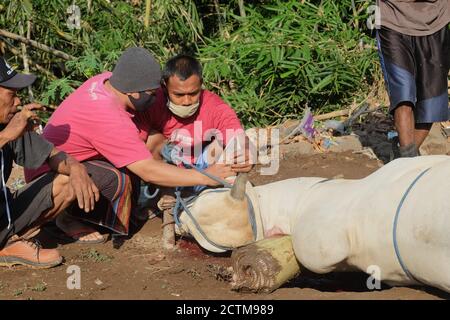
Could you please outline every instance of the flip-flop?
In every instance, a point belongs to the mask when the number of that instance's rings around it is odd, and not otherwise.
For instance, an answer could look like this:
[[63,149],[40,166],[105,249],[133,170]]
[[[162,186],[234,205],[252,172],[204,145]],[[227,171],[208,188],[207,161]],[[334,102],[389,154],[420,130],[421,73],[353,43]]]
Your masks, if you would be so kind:
[[42,228],[42,229],[50,235],[60,240],[67,242],[79,244],[98,244],[105,243],[109,237],[102,235],[102,239],[92,240],[81,240],[76,238],[78,238],[93,232],[92,230],[88,231],[84,231],[68,234],[67,234],[57,226],[53,223],[49,223]]

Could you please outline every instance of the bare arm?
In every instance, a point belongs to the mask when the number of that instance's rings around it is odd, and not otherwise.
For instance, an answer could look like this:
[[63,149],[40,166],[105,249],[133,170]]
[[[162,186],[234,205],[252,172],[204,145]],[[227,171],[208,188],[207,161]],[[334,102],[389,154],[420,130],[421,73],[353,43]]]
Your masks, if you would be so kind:
[[72,157],[64,152],[60,151],[55,148],[54,147],[48,159],[48,164],[52,170],[52,171],[69,176],[73,170],[85,170],[85,167]]
[[[127,168],[146,182],[168,187],[203,185],[215,186],[219,183],[192,169],[184,169],[153,159],[148,159],[144,160],[138,161],[127,166]],[[207,172],[222,179],[234,175],[234,173],[229,165],[214,165],[205,170]]]
[[162,160],[161,153],[161,151],[164,146],[167,142],[167,140],[162,133],[159,132],[155,130],[151,130],[147,139],[146,145],[149,150],[153,156],[154,159],[158,160]]
[[9,142],[11,141],[3,131],[0,131],[0,148],[1,148]]

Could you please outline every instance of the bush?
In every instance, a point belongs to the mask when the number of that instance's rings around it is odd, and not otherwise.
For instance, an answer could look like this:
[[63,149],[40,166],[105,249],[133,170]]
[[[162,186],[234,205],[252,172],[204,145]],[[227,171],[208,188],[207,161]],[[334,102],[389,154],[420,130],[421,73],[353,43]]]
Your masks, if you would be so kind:
[[[33,87],[36,99],[50,105],[57,105],[81,83],[90,77],[105,70],[111,70],[121,52],[126,48],[133,45],[143,46],[153,52],[160,62],[180,52],[188,52],[198,55],[204,66],[206,85],[219,94],[233,106],[245,124],[262,126],[277,123],[288,118],[298,118],[307,104],[317,112],[331,111],[348,105],[355,96],[364,97],[373,81],[371,75],[380,74],[376,52],[373,48],[373,39],[365,31],[366,8],[370,2],[362,0],[323,1],[289,0],[244,0],[246,17],[239,15],[238,1],[222,1],[166,0],[152,1],[149,29],[144,27],[145,0],[97,0],[75,1],[81,10],[81,29],[69,29],[67,22],[69,16],[67,9],[74,0],[4,0],[0,6],[0,28],[19,34],[26,34],[27,21],[31,22],[31,39],[76,57],[68,62],[51,54],[28,47],[28,54],[32,61],[32,71],[40,74],[39,80]],[[22,63],[20,43],[0,36],[0,49],[10,55],[9,60],[19,67]]]
[[258,6],[248,10],[246,19],[236,16],[232,17],[241,24],[226,37],[209,39],[206,45],[199,48],[199,54],[204,65],[207,84],[220,92],[248,124],[257,125],[266,125],[278,122],[286,118],[298,118],[307,103],[315,111],[329,111],[348,104],[350,100],[362,90],[367,90],[373,73],[378,71],[376,51],[372,49],[365,49],[359,44],[364,43],[372,44],[373,40],[354,27],[350,13],[344,10],[352,8],[333,1],[324,1],[319,5],[315,5],[310,1],[277,1],[269,5]]

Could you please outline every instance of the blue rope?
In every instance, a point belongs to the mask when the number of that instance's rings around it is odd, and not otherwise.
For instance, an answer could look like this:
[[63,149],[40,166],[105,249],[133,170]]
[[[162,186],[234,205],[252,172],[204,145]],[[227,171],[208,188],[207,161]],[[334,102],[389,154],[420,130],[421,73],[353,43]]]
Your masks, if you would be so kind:
[[176,147],[172,146],[170,146],[166,144],[161,151],[161,155],[166,161],[170,163],[174,163],[178,162],[182,163],[185,167],[193,169],[199,172],[213,180],[226,187],[231,188],[232,186],[231,184],[226,181],[215,176],[210,174],[186,161],[181,157],[175,153],[176,151]]
[[155,198],[158,194],[160,190],[159,188],[156,188],[155,192],[152,194],[149,193],[149,185],[146,185],[144,188],[144,194],[147,199],[151,199]]
[[407,276],[411,279],[415,281],[420,283],[420,281],[415,278],[409,270],[401,257],[400,252],[398,245],[397,238],[397,230],[399,215],[402,207],[406,198],[413,187],[422,176],[432,168],[428,168],[418,175],[413,181],[404,194],[397,208],[394,220],[393,233],[393,240],[395,252],[400,265]]

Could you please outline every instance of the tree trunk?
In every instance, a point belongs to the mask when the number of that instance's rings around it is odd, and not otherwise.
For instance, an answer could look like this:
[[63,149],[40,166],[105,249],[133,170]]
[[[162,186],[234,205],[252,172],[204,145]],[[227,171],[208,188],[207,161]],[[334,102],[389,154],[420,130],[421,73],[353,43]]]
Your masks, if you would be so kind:
[[[29,60],[26,45],[23,43],[21,43],[22,55],[24,67],[24,71],[27,75],[28,74],[30,73]],[[29,19],[27,22],[27,30],[26,37],[29,41],[30,40],[31,34],[31,22]],[[27,87],[29,98],[29,102],[34,102],[34,97],[31,85]],[[24,32],[22,23],[19,23],[19,29],[22,37],[24,34]]]
[[233,251],[231,258],[232,260],[233,273],[232,290],[259,293],[269,293],[275,290],[299,274],[300,274],[300,266],[294,254],[291,236],[279,236],[266,239],[264,239]]
[[244,0],[238,0],[238,4],[241,18],[242,17],[246,17],[245,9],[244,4]]
[[7,31],[2,29],[0,29],[0,36],[2,36],[15,40],[17,40],[40,50],[44,51],[66,60],[70,60],[75,59],[75,57],[45,45],[34,40],[31,40],[16,34]]
[[146,0],[146,7],[145,12],[144,25],[146,29],[149,27],[150,14],[151,10],[151,0]]

